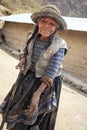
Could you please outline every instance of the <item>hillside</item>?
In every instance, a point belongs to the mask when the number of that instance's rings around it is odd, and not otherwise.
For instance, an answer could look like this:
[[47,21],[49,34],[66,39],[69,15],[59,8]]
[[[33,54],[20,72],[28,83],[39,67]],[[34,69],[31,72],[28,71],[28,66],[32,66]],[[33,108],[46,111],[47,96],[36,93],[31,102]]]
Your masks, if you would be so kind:
[[33,12],[40,9],[41,7],[41,5],[37,2],[36,2],[33,0],[23,0],[25,1],[21,0],[0,0],[0,3],[4,6],[12,10],[13,13],[22,13],[29,12]]
[[45,1],[41,0],[34,0],[36,1],[32,0],[0,0],[0,3],[12,10],[14,14],[15,13],[29,12],[33,12],[40,9],[41,7],[49,3],[50,4],[58,5],[58,6],[60,9],[63,16],[67,16],[78,17],[87,18],[87,0],[43,0]]
[[58,6],[60,9],[62,13],[62,15],[67,16],[78,17],[82,17],[87,18],[87,0],[44,0],[44,3],[43,0],[36,0],[38,1],[42,1],[42,5],[46,5],[47,3],[52,4],[58,5]]

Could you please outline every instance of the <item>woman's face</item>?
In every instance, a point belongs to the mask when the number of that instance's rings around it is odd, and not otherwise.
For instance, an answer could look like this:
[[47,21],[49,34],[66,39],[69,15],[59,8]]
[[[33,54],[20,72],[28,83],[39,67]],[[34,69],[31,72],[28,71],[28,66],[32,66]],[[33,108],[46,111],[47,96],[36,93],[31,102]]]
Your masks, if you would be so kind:
[[49,38],[56,30],[57,29],[57,25],[56,21],[52,18],[48,17],[43,17],[45,18],[41,18],[38,23],[39,31],[40,35],[41,33],[41,38],[44,40]]

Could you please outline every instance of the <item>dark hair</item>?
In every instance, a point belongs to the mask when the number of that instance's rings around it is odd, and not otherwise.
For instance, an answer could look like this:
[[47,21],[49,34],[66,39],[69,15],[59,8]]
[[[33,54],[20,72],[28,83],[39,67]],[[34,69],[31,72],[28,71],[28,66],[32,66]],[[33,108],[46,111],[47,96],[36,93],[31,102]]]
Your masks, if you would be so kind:
[[31,36],[28,40],[26,44],[26,46],[23,51],[24,51],[25,54],[29,54],[28,53],[27,47],[31,40],[34,38],[38,31],[38,26],[36,25],[33,32]]

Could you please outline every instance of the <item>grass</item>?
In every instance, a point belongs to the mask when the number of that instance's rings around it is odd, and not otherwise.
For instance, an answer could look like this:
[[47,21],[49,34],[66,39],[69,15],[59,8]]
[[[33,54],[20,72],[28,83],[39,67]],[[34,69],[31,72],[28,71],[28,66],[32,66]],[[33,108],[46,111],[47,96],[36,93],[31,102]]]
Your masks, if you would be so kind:
[[23,0],[25,1],[21,0],[4,0],[0,3],[3,5],[12,10],[13,13],[21,13],[30,12],[31,13],[35,11],[40,10],[42,6],[41,5],[39,2],[35,2],[34,0]]

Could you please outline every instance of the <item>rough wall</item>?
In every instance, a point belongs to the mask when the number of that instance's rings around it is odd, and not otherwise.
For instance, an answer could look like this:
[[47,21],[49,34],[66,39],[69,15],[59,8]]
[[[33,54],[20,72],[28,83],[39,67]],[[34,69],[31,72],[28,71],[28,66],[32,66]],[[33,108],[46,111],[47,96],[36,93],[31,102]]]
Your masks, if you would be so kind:
[[6,39],[6,40],[10,46],[16,49],[20,49],[19,48],[21,49],[24,45],[28,36],[31,31],[32,33],[33,25],[25,24],[17,23],[19,24],[15,23],[9,23],[7,22],[4,27],[2,33],[5,35]]
[[[64,38],[68,45],[68,52],[66,56],[63,64],[64,66],[64,70],[65,70],[83,81],[83,82],[87,83],[87,32],[72,31],[72,30],[70,31],[63,31],[62,33],[62,31],[58,34],[63,38]],[[24,45],[29,34],[29,32],[32,32],[32,29],[35,27],[32,25],[27,24],[11,23],[6,23],[6,24],[3,29],[2,32],[2,34],[3,32],[6,38],[7,43],[8,42],[10,46],[16,49],[22,48]]]
[[64,63],[64,68],[73,75],[77,77],[83,81],[83,82],[87,83],[87,32],[71,31],[66,31],[62,32],[64,33],[60,32],[61,37],[63,37],[67,43],[68,45],[68,52],[65,58]]

